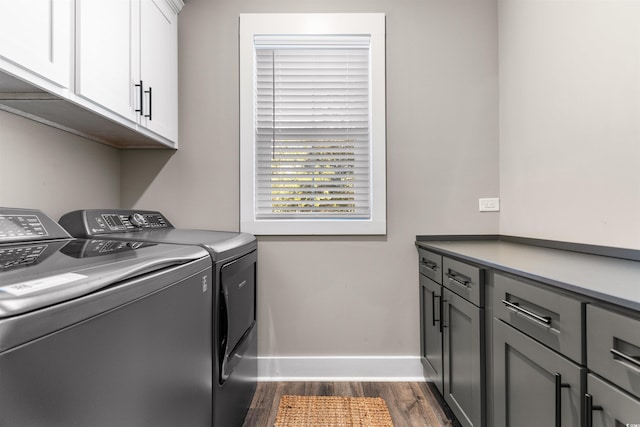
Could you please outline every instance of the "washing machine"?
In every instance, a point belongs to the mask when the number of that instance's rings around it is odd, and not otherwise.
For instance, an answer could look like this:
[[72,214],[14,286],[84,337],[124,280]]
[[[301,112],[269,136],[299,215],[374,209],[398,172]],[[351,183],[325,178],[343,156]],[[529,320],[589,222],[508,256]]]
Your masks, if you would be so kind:
[[256,267],[257,263],[257,243],[254,235],[243,233],[175,228],[164,215],[157,211],[93,209],[73,211],[62,216],[59,222],[72,236],[165,244],[193,245],[207,250],[211,258],[213,274],[212,313],[211,317],[213,346],[211,356],[213,368],[213,426],[218,427],[237,427],[241,426],[251,403],[257,383]]
[[37,210],[0,208],[0,426],[39,427],[189,426],[210,427],[212,418],[211,399],[212,394],[210,350],[212,344],[210,327],[212,269],[208,252],[195,246],[116,241],[97,239],[74,239],[49,217]]

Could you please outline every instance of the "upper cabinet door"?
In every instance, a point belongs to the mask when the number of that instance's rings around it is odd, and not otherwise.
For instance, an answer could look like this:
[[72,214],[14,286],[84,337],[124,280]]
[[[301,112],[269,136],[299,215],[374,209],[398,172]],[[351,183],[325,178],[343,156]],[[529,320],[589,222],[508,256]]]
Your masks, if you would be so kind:
[[121,116],[173,142],[177,141],[178,92],[177,85],[177,12],[166,0],[76,0],[76,94],[87,100]]
[[144,83],[144,113],[141,118],[143,126],[173,141],[177,141],[178,135],[178,58],[177,35],[178,17],[176,12],[166,0],[141,0],[140,17],[140,78]]
[[45,89],[51,89],[59,93],[59,88],[69,88],[71,81],[71,55],[72,41],[71,37],[72,19],[72,0],[0,0],[0,62],[1,68],[20,78],[34,82]]
[[139,95],[135,84],[139,84],[139,65],[136,39],[137,25],[133,25],[138,16],[137,3],[132,0],[76,0],[76,94],[132,121],[136,121],[135,103],[140,101],[134,97]]

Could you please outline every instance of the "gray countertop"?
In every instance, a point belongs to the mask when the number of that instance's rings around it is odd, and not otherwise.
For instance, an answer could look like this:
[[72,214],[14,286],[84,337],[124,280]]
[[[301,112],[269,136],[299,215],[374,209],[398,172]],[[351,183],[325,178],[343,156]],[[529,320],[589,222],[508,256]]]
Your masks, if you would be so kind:
[[417,246],[473,263],[484,265],[491,268],[525,277],[592,298],[640,312],[640,262],[636,261],[537,246],[494,239],[484,240],[428,240],[429,236],[418,236],[416,242]]

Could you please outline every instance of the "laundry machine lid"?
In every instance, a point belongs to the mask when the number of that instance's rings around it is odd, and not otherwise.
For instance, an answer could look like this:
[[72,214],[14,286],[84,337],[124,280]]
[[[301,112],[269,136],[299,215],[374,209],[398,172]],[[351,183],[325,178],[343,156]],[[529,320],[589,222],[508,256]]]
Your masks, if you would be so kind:
[[21,210],[0,208],[0,217],[4,223],[0,232],[0,236],[6,236],[0,242],[0,319],[14,316],[92,293],[132,278],[208,257],[208,252],[196,246],[154,244],[149,242],[100,240],[96,239],[72,239],[54,222],[41,212],[34,210]]
[[207,252],[201,248],[191,246],[155,244],[143,242],[131,242],[88,239],[70,239],[66,241],[44,241],[35,243],[0,246],[0,318],[10,317],[89,294],[139,276],[203,258],[209,258]]

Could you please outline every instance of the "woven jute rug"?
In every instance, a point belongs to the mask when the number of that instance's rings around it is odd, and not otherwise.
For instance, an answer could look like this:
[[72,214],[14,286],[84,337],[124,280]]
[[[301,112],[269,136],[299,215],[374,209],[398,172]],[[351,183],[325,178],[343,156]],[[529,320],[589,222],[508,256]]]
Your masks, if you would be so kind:
[[322,396],[303,396],[283,395],[280,401],[276,421],[274,427],[393,427],[391,416],[383,398],[354,397]]

